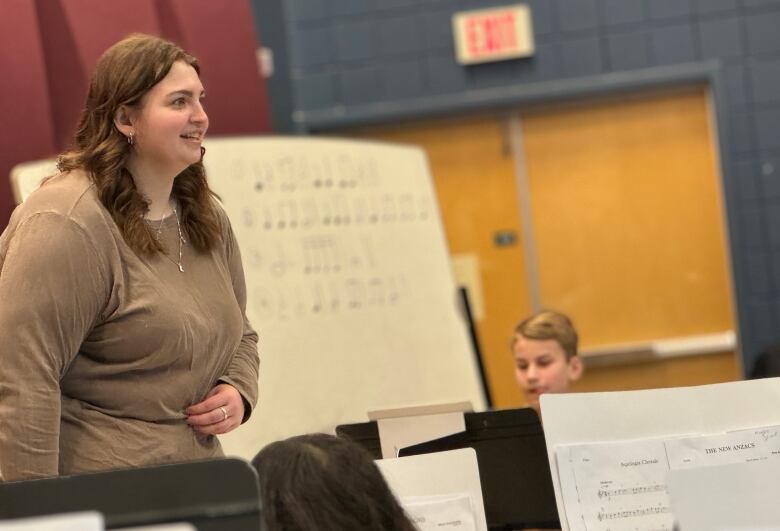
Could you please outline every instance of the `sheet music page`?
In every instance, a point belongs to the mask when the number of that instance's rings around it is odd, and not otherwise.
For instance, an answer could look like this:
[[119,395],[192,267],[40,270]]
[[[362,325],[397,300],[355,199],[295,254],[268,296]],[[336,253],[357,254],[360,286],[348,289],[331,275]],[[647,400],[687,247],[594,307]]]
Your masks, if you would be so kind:
[[780,458],[780,426],[770,426],[743,430],[738,430],[720,434],[679,438],[667,440],[666,445],[670,468],[677,469],[738,463]]
[[420,531],[452,530],[463,531],[477,531],[476,521],[471,496],[467,493],[460,494],[429,496],[401,497],[401,504],[416,527]]
[[767,426],[706,435],[690,435],[615,442],[557,446],[555,455],[567,523],[571,531],[672,531],[673,521],[666,485],[666,477],[669,470],[780,459],[780,426]]
[[569,529],[579,531],[672,531],[673,523],[665,482],[669,468],[663,439],[644,440],[564,446],[556,449],[556,456]]

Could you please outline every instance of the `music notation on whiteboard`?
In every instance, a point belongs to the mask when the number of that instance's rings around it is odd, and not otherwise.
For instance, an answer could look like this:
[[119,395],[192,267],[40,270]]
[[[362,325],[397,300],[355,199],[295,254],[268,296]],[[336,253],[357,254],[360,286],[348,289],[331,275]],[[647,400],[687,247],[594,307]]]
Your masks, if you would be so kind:
[[460,307],[433,185],[424,152],[418,147],[314,137],[246,137],[208,138],[204,160],[211,188],[220,196],[241,248],[246,284],[247,316],[260,335],[263,367],[260,373],[263,405],[237,433],[222,438],[227,452],[252,457],[263,444],[299,433],[332,430],[335,425],[359,420],[371,409],[470,400],[479,408],[484,402],[468,332]]
[[427,228],[435,208],[432,197],[411,184],[406,189],[399,179],[388,180],[372,156],[342,153],[323,154],[319,156],[299,157],[287,155],[255,161],[237,158],[229,165],[230,179],[245,192],[241,197],[240,216],[235,220],[237,232],[268,237],[253,237],[244,251],[246,266],[261,275],[282,282],[269,289],[266,285],[252,290],[249,306],[265,320],[287,320],[300,315],[326,315],[345,310],[378,308],[402,303],[407,292],[403,288],[408,283],[404,274],[387,275],[386,264],[398,259],[388,257],[387,234],[399,235],[397,227],[417,224]]

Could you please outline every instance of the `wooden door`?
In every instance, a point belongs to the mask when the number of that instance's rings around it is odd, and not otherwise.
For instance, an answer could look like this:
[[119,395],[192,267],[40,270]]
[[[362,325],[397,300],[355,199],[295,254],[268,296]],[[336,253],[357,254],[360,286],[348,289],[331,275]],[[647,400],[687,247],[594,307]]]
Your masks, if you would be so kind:
[[[545,108],[522,112],[522,139],[530,197],[542,305],[563,311],[575,319],[583,349],[727,332],[735,328],[717,155],[705,87],[621,99]],[[695,360],[675,360],[669,365],[645,365],[638,380],[627,373],[613,382],[612,388],[656,387],[677,382],[703,383],[694,372],[703,370]],[[710,373],[705,381],[737,378],[737,364],[731,351],[709,360],[721,367],[720,376]],[[603,374],[616,372],[614,368],[592,371],[580,387],[604,389]],[[670,367],[691,373],[687,380]]]
[[[484,316],[476,322],[495,407],[515,407],[524,403],[515,383],[509,345],[515,323],[532,311],[531,293],[534,281],[542,304],[572,314],[581,336],[581,346],[586,348],[734,330],[734,326],[717,155],[705,88],[693,88],[649,95],[519,110],[519,127],[510,128],[510,110],[501,115],[439,120],[348,131],[348,136],[417,144],[427,150],[451,254],[477,256],[483,288]],[[600,391],[703,384],[738,379],[739,367],[733,351],[712,354],[588,368],[576,390]],[[517,179],[528,184],[533,243],[522,240]],[[529,242],[535,250],[537,278],[530,278],[522,247]],[[513,245],[497,246],[493,236],[501,230],[518,235]]]

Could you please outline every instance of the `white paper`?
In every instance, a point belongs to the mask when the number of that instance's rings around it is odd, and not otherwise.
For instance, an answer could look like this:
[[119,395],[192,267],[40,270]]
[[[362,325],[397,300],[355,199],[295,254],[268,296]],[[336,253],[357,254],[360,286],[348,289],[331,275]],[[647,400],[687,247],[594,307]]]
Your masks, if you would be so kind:
[[[600,531],[671,530],[674,525],[667,491],[667,473],[671,470],[711,467],[725,464],[771,462],[780,464],[780,426],[768,426],[714,434],[560,446],[556,449],[556,462],[568,529],[575,531]],[[777,487],[780,500],[780,478]]]
[[767,531],[779,528],[780,516],[780,459],[761,460],[727,465],[688,468],[670,471],[667,481],[673,509],[681,531]]
[[381,419],[377,421],[383,459],[396,458],[400,449],[420,443],[465,431],[465,420],[463,412],[438,413],[437,414]]
[[757,461],[765,461],[769,459],[780,459],[780,426],[771,426],[745,430],[739,430],[721,434],[688,437],[684,437],[667,441],[666,446],[670,464],[670,468],[675,469],[728,464]]
[[658,439],[562,447],[559,455],[569,463],[562,463],[561,483],[569,528],[578,531],[613,531],[658,530],[671,531],[673,525],[665,483],[668,465],[663,441]]
[[404,499],[412,497],[424,497],[468,494],[471,501],[477,531],[487,531],[487,526],[476,454],[472,448],[462,449],[389,459],[383,459],[375,461],[391,489],[398,499]]
[[695,435],[717,434],[762,426],[780,426],[780,379],[773,378],[693,387],[623,392],[566,394],[546,394],[541,396],[541,408],[546,440],[557,504],[563,531],[571,529],[564,501],[561,480],[566,474],[559,472],[559,465],[567,463],[567,458],[556,459],[556,450],[559,446],[662,438],[669,439]]
[[476,531],[477,529],[471,497],[467,492],[458,494],[422,497],[405,497],[400,500],[401,504],[419,531],[434,531],[438,530],[453,531]]
[[74,513],[28,518],[24,518],[8,520],[0,520],[0,531],[104,531],[105,529],[103,516],[99,513],[95,512],[82,512],[78,513]]

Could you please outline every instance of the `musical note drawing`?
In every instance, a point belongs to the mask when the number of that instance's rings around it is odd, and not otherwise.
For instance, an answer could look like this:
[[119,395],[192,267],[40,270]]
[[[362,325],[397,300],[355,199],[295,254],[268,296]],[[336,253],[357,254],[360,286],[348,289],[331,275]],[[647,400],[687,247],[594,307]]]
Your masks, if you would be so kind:
[[397,278],[393,277],[388,279],[387,286],[387,298],[388,304],[393,305],[397,303],[401,296],[402,287],[405,283],[405,279],[402,277]]
[[397,213],[395,199],[391,194],[385,194],[382,198],[382,221],[387,222],[392,222],[396,221]]
[[357,182],[360,178],[356,169],[355,162],[352,157],[346,154],[340,154],[337,159],[336,163],[337,173],[342,179],[350,182],[353,181]]
[[337,224],[343,223],[344,224],[350,224],[350,219],[349,204],[345,197],[341,194],[334,196],[333,201],[335,215],[334,222]]
[[277,299],[276,309],[279,322],[280,321],[288,321],[290,318],[289,307],[284,293],[278,290],[277,295]]
[[268,289],[263,287],[258,287],[253,290],[250,300],[256,315],[264,321],[271,321],[274,317],[275,309],[274,297],[273,293]]
[[263,225],[264,229],[268,230],[273,228],[273,218],[270,207],[266,205],[263,208]]
[[279,178],[279,189],[283,192],[290,192],[295,190],[296,178],[296,160],[291,156],[277,158],[277,174]]
[[316,202],[313,198],[308,198],[298,204],[298,209],[300,212],[300,224],[302,228],[311,228],[317,221],[318,216]]
[[285,199],[277,202],[277,207],[278,217],[277,226],[279,229],[290,228],[298,228],[298,205],[296,201],[291,199]]
[[264,265],[264,260],[263,253],[258,249],[250,245],[246,251],[247,261],[250,266],[254,269],[262,269]]
[[332,207],[329,201],[325,201],[320,204],[321,220],[322,224],[327,226],[331,224],[333,217],[332,211]]
[[399,200],[400,219],[403,221],[412,221],[415,219],[414,200],[412,194],[406,193],[401,196]]
[[271,263],[270,268],[271,273],[275,276],[279,277],[284,276],[287,272],[291,265],[286,259],[285,256],[284,249],[281,243],[277,243],[276,247],[276,251],[274,259]]
[[353,199],[353,204],[354,220],[356,224],[360,224],[364,223],[367,217],[367,211],[366,198],[363,196],[359,196]]
[[368,287],[368,305],[381,306],[385,304],[385,290],[383,280],[379,278],[375,277],[369,280]]
[[329,285],[329,291],[330,295],[329,300],[329,305],[331,312],[337,312],[341,307],[341,292],[340,283],[336,281],[331,281]]
[[255,161],[253,164],[252,170],[254,181],[254,190],[257,192],[265,192],[273,190],[273,170],[269,162],[263,161]]
[[250,229],[254,227],[255,223],[255,213],[253,209],[244,207],[241,212],[241,218],[243,223],[245,227]]
[[364,305],[365,299],[365,293],[363,283],[360,279],[354,278],[350,278],[345,282],[345,286],[347,294],[347,304],[350,309],[355,309],[360,308]]
[[432,206],[430,201],[426,196],[422,196],[418,198],[418,218],[421,220],[427,220],[431,214]]
[[324,308],[324,294],[323,289],[321,284],[317,283],[312,287],[313,291],[311,309],[312,313],[317,314],[322,312]]
[[310,236],[301,239],[303,258],[303,272],[306,274],[327,273],[333,271],[337,272],[341,270],[340,256],[335,239],[329,236]]
[[369,207],[368,222],[372,224],[379,222],[379,214],[380,210],[378,204],[378,200],[376,196],[370,196],[369,201]]

